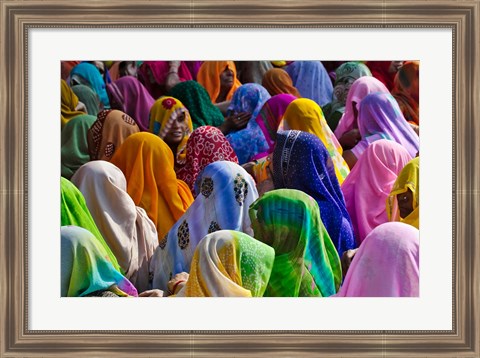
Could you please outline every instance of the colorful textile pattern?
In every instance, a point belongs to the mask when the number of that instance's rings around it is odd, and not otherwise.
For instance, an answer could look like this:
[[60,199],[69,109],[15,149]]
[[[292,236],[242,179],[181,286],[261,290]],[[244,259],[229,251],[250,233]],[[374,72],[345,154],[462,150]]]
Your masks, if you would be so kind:
[[147,132],[141,132],[130,135],[116,151],[110,162],[122,170],[127,180],[127,191],[136,205],[144,209],[157,228],[159,242],[183,214],[193,201],[193,197],[187,185],[182,181],[177,179],[174,169],[174,160],[172,152],[166,143],[157,136]]
[[346,209],[343,195],[335,175],[334,166],[327,150],[319,138],[312,134],[299,131],[292,130],[278,133],[272,161],[274,185],[276,189],[284,188],[300,190],[313,197],[319,205],[321,218],[326,229],[340,256],[340,258],[345,250],[356,248],[353,230],[349,215]]
[[103,291],[110,290],[120,296],[138,296],[138,292],[131,282],[122,275],[113,265],[104,249],[89,231],[83,228],[75,226],[61,226],[61,297],[78,297],[85,296],[97,291]]
[[210,126],[219,127],[224,121],[223,115],[219,108],[212,104],[208,93],[197,81],[184,81],[186,82],[181,82],[176,85],[170,90],[169,95],[181,101],[189,111],[192,121],[193,129],[203,126],[209,125]]
[[61,80],[61,128],[63,129],[66,124],[72,119],[77,116],[81,115],[85,115],[87,113],[80,111],[76,110],[79,100],[75,93],[72,90],[64,80]]
[[345,110],[345,105],[349,91],[353,83],[359,78],[366,76],[371,76],[371,73],[367,66],[360,62],[353,61],[349,62],[345,62],[338,67],[335,72],[336,76],[334,84],[334,96],[331,102],[324,106],[322,109],[329,127],[334,131],[339,121]]
[[95,116],[100,112],[103,107],[103,105],[100,100],[99,96],[89,87],[85,85],[76,85],[71,88],[73,92],[77,95],[79,101],[85,104],[87,110],[87,114]]
[[[334,132],[337,138],[339,138],[344,134],[353,129],[357,129],[358,127],[357,119],[354,114],[356,110],[358,113],[359,106],[363,98],[365,98],[368,94],[378,92],[385,93],[389,93],[389,91],[384,84],[374,77],[365,76],[356,80],[352,85],[349,90],[346,102],[344,115],[343,115]],[[355,102],[355,110],[353,106]]]
[[187,129],[182,140],[178,145],[177,149],[177,153],[175,153],[175,162],[181,166],[185,164],[186,158],[186,145],[189,137],[193,130],[192,121],[188,109],[184,106],[180,100],[168,96],[164,96],[156,100],[150,111],[150,132],[158,136],[163,140],[170,130],[173,122],[182,114],[184,114],[187,125]]
[[99,97],[104,106],[105,109],[109,109],[110,107],[109,99],[106,90],[106,85],[104,80],[100,72],[95,65],[86,62],[82,62],[73,68],[70,73],[70,77],[71,85],[77,84],[81,84],[89,86]]
[[174,275],[183,271],[190,272],[190,265],[196,247],[201,239],[209,233],[219,230],[237,230],[253,236],[248,210],[250,205],[259,197],[257,191],[254,180],[242,167],[235,163],[226,161],[217,161],[207,166],[202,172],[198,178],[195,192],[199,193],[195,200],[182,217],[175,223],[166,236],[160,241],[160,245],[156,250],[151,266],[151,270],[154,274],[153,287],[165,290],[168,282]]
[[188,281],[176,296],[184,297],[262,297],[270,277],[275,254],[272,248],[244,233],[231,230],[222,230],[207,235],[201,240],[195,251]]
[[392,95],[384,93],[373,93],[366,96],[362,101],[359,108],[358,121],[359,131],[362,139],[352,151],[358,159],[361,153],[356,152],[355,149],[357,146],[362,147],[363,142],[368,142],[367,137],[378,134],[387,139],[393,140],[400,144],[408,151],[412,158],[415,157],[419,150],[419,138],[417,134],[407,122],[403,116],[397,103]]
[[237,72],[236,67],[234,61],[205,61],[201,66],[199,70],[197,75],[197,79],[198,83],[204,87],[208,93],[212,103],[216,103],[216,99],[217,99],[220,93],[221,86],[220,85],[220,76],[227,68],[233,72],[233,76],[234,82],[227,95],[225,100],[231,100],[233,96],[235,91],[242,85],[237,78]]
[[149,131],[150,120],[149,116],[151,107],[152,107],[155,101],[154,99],[138,79],[132,76],[124,76],[106,86],[109,95],[112,108],[117,109],[127,114],[135,120],[141,131]]
[[209,126],[202,126],[193,131],[187,142],[186,151],[186,162],[184,166],[177,171],[177,178],[183,180],[190,188],[194,197],[200,193],[194,191],[194,184],[200,172],[209,164],[218,161],[230,161],[238,164],[238,159],[233,149],[221,131],[217,128]]
[[412,158],[406,150],[399,144],[393,141],[382,139],[371,144],[359,159],[341,187],[345,199],[345,203],[351,219],[358,246],[373,229],[379,225],[388,221],[387,213],[385,205],[387,198],[398,175],[402,169]]
[[67,123],[61,132],[61,175],[69,180],[78,168],[90,160],[88,143],[87,140],[87,132],[96,119],[96,117],[84,114],[75,117]]
[[[419,157],[416,157],[406,164],[398,176],[389,195],[387,202],[387,213],[390,221],[399,221],[410,225],[418,229],[419,229],[419,199],[420,195],[419,190]],[[413,212],[409,214],[406,218],[400,218],[398,208],[397,195],[405,193],[409,189],[413,195]]]
[[292,80],[294,87],[296,87],[302,98],[308,98],[316,102],[320,106],[324,106],[332,100],[333,92],[333,86],[328,74],[322,63],[319,61],[295,61],[285,67],[286,72],[288,73]]
[[262,131],[257,122],[256,119],[265,102],[271,97],[264,87],[258,84],[249,83],[241,86],[236,90],[227,111],[233,114],[237,113],[246,112],[251,113],[250,119],[247,125],[244,129],[227,134],[226,138],[230,143],[234,150],[241,165],[251,160],[252,157],[267,150],[268,146]]
[[275,251],[275,259],[271,276],[264,296],[275,297],[307,297],[318,296],[325,297],[335,294],[338,290],[342,277],[340,258],[321,220],[317,202],[310,196],[301,191],[292,189],[278,189],[266,193],[251,206],[250,212],[255,238],[273,247]]
[[271,96],[282,94],[290,94],[298,98],[301,97],[299,91],[293,86],[293,82],[288,73],[284,70],[280,68],[273,68],[265,73],[262,80],[262,85],[269,92]]
[[131,281],[140,292],[144,291],[149,289],[149,262],[158,244],[157,232],[154,224],[148,217],[144,209],[137,207],[127,192],[127,183],[124,175],[120,169],[107,161],[99,160],[87,163],[80,168],[72,178],[72,182],[82,192],[87,206],[101,234],[113,252],[126,277]]
[[404,116],[407,121],[419,125],[419,61],[410,61],[403,64],[398,71],[394,80],[394,86],[392,90],[392,95],[397,101]]
[[306,98],[301,98],[293,101],[288,107],[284,115],[284,125],[286,129],[299,130],[316,135],[322,142],[325,146],[333,162],[337,179],[341,185],[350,171],[348,165],[343,158],[342,153],[342,147],[328,125],[321,109],[314,101]]
[[279,94],[273,96],[266,101],[256,118],[256,121],[262,132],[268,146],[267,150],[254,156],[252,159],[260,159],[272,153],[275,145],[277,131],[280,124],[283,119],[283,116],[288,106],[296,97],[290,94]]
[[[164,85],[170,68],[169,61],[144,61],[138,70],[138,76],[148,91],[155,100],[166,94],[165,92]],[[181,60],[178,70],[178,75],[180,82],[191,80],[193,79],[189,69],[185,62]]]
[[97,227],[89,211],[82,193],[78,189],[75,185],[65,178],[61,177],[61,226],[65,226],[70,225],[82,227],[92,233],[97,240],[106,252],[110,261],[116,270],[121,271],[121,269],[115,256],[108,245],[105,241]]
[[133,119],[125,113],[118,110],[103,110],[98,115],[95,121],[88,130],[87,135],[88,149],[91,160],[104,160],[109,161],[112,157],[115,151],[125,140],[129,136],[140,131],[140,129]]
[[419,230],[409,225],[398,222],[387,222],[377,227],[367,236],[358,250],[349,268],[344,281],[336,297],[419,297]]

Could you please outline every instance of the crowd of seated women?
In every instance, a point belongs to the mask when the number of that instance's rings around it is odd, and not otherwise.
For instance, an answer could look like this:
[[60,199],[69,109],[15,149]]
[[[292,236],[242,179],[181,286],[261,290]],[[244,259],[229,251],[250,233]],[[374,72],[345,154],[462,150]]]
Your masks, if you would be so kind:
[[62,61],[61,76],[61,296],[132,297],[378,297],[419,296],[419,61]]

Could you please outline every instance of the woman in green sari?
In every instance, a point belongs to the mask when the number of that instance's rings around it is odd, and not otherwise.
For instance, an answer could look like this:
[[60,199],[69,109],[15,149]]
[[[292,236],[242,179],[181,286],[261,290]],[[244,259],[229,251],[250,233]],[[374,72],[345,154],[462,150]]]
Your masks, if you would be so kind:
[[326,297],[334,294],[338,291],[342,277],[340,258],[321,220],[317,202],[304,192],[292,189],[278,189],[266,193],[250,206],[250,215],[255,238],[273,247],[275,251],[275,260],[269,282],[264,294],[268,297]]

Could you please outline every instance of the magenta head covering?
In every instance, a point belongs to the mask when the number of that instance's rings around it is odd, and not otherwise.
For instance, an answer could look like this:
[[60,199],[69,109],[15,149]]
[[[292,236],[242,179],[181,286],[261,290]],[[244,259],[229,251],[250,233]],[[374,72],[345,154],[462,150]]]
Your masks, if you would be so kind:
[[267,100],[256,118],[256,120],[264,136],[268,146],[268,150],[253,157],[253,159],[262,158],[273,152],[275,144],[277,131],[280,123],[287,108],[290,103],[298,97],[290,94],[279,94],[273,96]]
[[372,135],[379,134],[384,138],[393,140],[402,145],[409,153],[414,158],[419,150],[419,138],[417,134],[405,119],[396,100],[392,95],[384,93],[373,93],[366,96],[360,103],[358,118],[358,125],[360,134],[363,139]]
[[117,109],[127,114],[135,120],[141,131],[148,131],[149,127],[149,112],[155,101],[146,89],[138,79],[132,76],[124,76],[115,81],[107,86],[107,91],[109,95],[112,108]]
[[381,224],[389,221],[386,210],[386,202],[395,181],[402,168],[413,158],[400,144],[393,141],[384,139],[381,139],[369,145],[367,149],[361,156],[351,171],[342,185],[341,189],[344,195],[346,207],[351,219],[358,246],[374,228]]
[[349,90],[345,107],[345,111],[337,127],[334,132],[335,136],[339,138],[347,132],[358,127],[357,121],[355,120],[352,102],[355,102],[358,110],[360,103],[364,97],[371,93],[379,92],[384,93],[390,93],[385,85],[380,81],[374,77],[368,76],[363,76],[354,81]]
[[344,281],[336,297],[419,297],[419,230],[412,226],[401,222],[387,222],[375,228],[366,238],[358,250],[349,268]]

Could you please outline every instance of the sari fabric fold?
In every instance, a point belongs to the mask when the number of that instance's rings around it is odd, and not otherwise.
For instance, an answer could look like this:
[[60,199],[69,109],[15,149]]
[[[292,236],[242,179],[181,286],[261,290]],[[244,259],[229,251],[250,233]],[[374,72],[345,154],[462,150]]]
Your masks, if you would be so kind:
[[189,188],[183,181],[177,179],[174,169],[174,160],[173,153],[165,142],[153,134],[145,132],[139,132],[128,137],[125,141],[115,152],[110,162],[122,170],[127,180],[127,191],[136,205],[142,207],[156,226],[159,240],[163,237],[183,214],[193,201],[193,197]]
[[207,235],[201,240],[195,251],[189,278],[186,284],[176,296],[182,297],[262,297],[270,277],[274,259],[274,249],[246,234],[231,230],[222,230]]
[[100,72],[96,66],[90,63],[82,62],[73,68],[70,73],[70,79],[71,83],[81,84],[89,86],[99,97],[104,106],[105,109],[109,109],[110,107],[109,99],[106,90],[106,85],[104,80]]
[[151,266],[151,270],[154,274],[153,287],[165,290],[170,277],[183,271],[189,272],[192,258],[196,247],[201,239],[209,233],[223,229],[242,231],[252,236],[251,223],[248,212],[249,206],[257,199],[258,195],[253,178],[238,164],[226,161],[217,161],[205,167],[196,183],[196,191],[198,195],[186,212],[173,226],[160,242],[159,246],[156,250]]
[[345,205],[345,201],[336,177],[333,163],[327,150],[319,138],[312,134],[300,131],[291,130],[277,133],[277,141],[273,155],[272,163],[273,169],[273,181],[276,189],[285,188],[301,190],[315,199],[318,204],[322,221],[341,258],[344,251],[355,247],[354,235],[351,221]]
[[419,297],[419,230],[407,224],[396,222],[387,222],[377,227],[367,236],[358,250],[349,268],[344,281],[336,297]]
[[419,125],[419,61],[410,61],[403,64],[398,71],[394,80],[394,86],[392,90],[392,94],[397,101],[404,116],[407,121]]
[[236,67],[234,61],[205,61],[200,67],[197,75],[197,79],[198,83],[204,87],[208,93],[212,103],[216,103],[216,100],[220,93],[221,86],[220,85],[220,76],[228,67],[233,73],[233,79],[234,81],[226,97],[226,100],[231,100],[234,94],[238,87],[242,85],[237,77],[237,72]]
[[293,85],[292,79],[286,71],[280,68],[274,68],[267,71],[264,75],[261,83],[264,88],[269,92],[271,96],[282,94],[290,94],[298,98],[302,97],[299,92]]
[[321,220],[317,202],[310,196],[301,191],[292,189],[277,189],[266,193],[251,206],[250,212],[255,238],[273,247],[275,251],[275,259],[270,279],[264,296],[275,297],[325,297],[335,294],[339,288],[342,276],[340,261],[338,254]]
[[345,199],[346,207],[349,213],[352,223],[358,246],[372,230],[379,225],[388,221],[387,213],[385,204],[394,183],[398,175],[402,169],[412,158],[408,152],[399,144],[393,141],[381,139],[372,143],[358,161],[341,187]]
[[84,85],[74,85],[71,89],[77,96],[80,102],[84,103],[87,110],[87,114],[95,116],[102,110],[103,106],[98,95],[88,86]]
[[98,291],[111,291],[120,296],[138,296],[138,292],[131,282],[122,275],[113,265],[103,247],[98,243],[90,232],[83,228],[75,226],[61,226],[61,297],[82,297]]
[[76,110],[77,105],[78,107],[79,100],[77,96],[64,80],[61,80],[61,128],[63,129],[66,124],[72,119],[77,116],[81,115],[85,115],[87,113],[80,111]]

